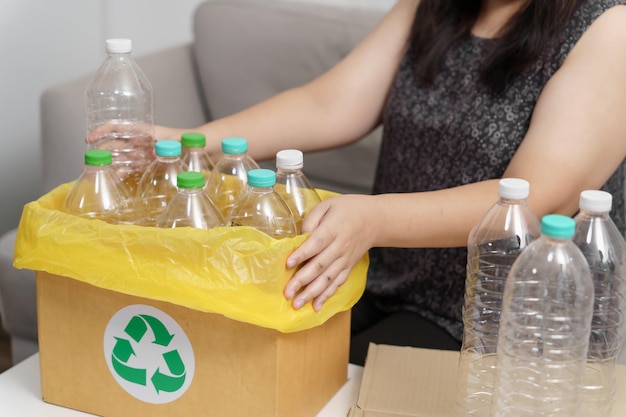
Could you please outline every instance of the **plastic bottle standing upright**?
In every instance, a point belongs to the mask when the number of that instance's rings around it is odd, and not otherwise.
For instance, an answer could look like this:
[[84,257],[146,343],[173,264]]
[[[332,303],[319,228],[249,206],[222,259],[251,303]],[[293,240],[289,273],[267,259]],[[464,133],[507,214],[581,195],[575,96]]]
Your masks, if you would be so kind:
[[112,224],[128,224],[133,223],[132,206],[132,198],[126,186],[117,177],[112,168],[112,156],[109,150],[87,150],[84,155],[84,169],[66,196],[64,203],[64,211],[86,218],[102,220]]
[[189,171],[193,171],[202,172],[205,177],[205,181],[207,181],[214,166],[209,154],[205,149],[206,143],[206,139],[205,134],[193,132],[183,133],[181,137],[182,152],[181,159],[187,164]]
[[131,55],[132,44],[130,39],[106,39],[107,57],[94,76],[85,93],[87,131],[87,141],[92,148],[101,148],[110,150],[113,155],[113,167],[120,179],[127,183],[131,193],[135,191],[136,185],[146,168],[154,158],[153,147],[154,114],[153,105],[153,91],[150,83]]
[[585,257],[589,266],[594,285],[595,303],[590,336],[580,417],[610,417],[615,395],[615,371],[617,358],[622,346],[624,336],[622,328],[626,305],[626,242],[610,216],[612,205],[612,195],[608,192],[596,190],[585,190],[580,195],[579,212],[574,219],[576,223],[576,232],[573,240]]
[[177,174],[177,191],[156,222],[156,227],[167,228],[189,227],[205,229],[207,230],[215,227],[224,226],[224,220],[216,207],[204,191],[205,181],[202,173],[194,171],[181,172]]
[[468,238],[467,276],[465,286],[465,301],[463,310],[464,332],[457,377],[456,411],[458,416],[490,416],[495,371],[498,334],[504,287],[508,274],[513,263],[524,249],[534,240],[540,236],[540,223],[527,204],[529,193],[529,183],[523,179],[505,178],[499,181],[497,201],[474,227]]
[[222,154],[216,163],[207,183],[206,190],[207,194],[216,205],[224,218],[227,218],[230,211],[240,195],[246,190],[248,171],[259,168],[258,164],[247,154],[248,145],[246,138],[239,138],[234,137],[223,139],[221,144]]
[[276,175],[274,171],[267,169],[253,169],[248,172],[248,179],[247,190],[240,196],[227,217],[226,224],[230,226],[248,226],[253,227],[277,239],[297,236],[295,220],[292,213],[284,199],[274,190]]
[[321,200],[317,192],[302,171],[303,165],[303,152],[293,149],[279,151],[276,155],[276,182],[275,189],[285,200],[291,209],[295,219],[298,233],[301,233],[301,228],[304,218]]
[[155,148],[156,158],[148,167],[138,184],[137,193],[137,206],[141,208],[141,214],[143,221],[137,224],[148,226],[154,226],[156,221],[172,198],[177,192],[177,174],[188,170],[186,165],[181,159],[181,146],[180,142],[172,140],[160,140],[154,146]]
[[499,336],[494,397],[494,417],[543,416],[576,416],[580,406],[593,307],[594,293],[590,271],[584,256],[572,240],[575,230],[575,222],[571,217],[555,214],[543,216],[541,224],[542,236],[527,247],[513,264],[505,286]]

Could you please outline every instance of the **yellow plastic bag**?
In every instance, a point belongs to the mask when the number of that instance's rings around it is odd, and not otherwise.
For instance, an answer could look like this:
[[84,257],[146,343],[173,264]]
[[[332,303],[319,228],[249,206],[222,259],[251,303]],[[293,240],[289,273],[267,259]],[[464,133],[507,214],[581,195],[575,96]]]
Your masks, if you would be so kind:
[[[102,221],[84,219],[61,211],[64,199],[72,184],[68,182],[24,207],[17,235],[14,259],[14,267],[43,271],[72,278],[103,288],[135,296],[168,302],[205,312],[218,313],[232,319],[286,332],[300,331],[320,325],[336,313],[350,309],[363,293],[369,260],[366,254],[353,269],[347,281],[325,304],[320,312],[315,312],[309,304],[296,312],[283,295],[284,286],[296,271],[285,269],[286,257],[308,237],[304,234],[290,239],[276,240],[255,229],[246,227],[222,227],[209,230],[186,228],[164,229],[126,225],[111,225]],[[328,198],[335,194],[320,189],[321,198]]]

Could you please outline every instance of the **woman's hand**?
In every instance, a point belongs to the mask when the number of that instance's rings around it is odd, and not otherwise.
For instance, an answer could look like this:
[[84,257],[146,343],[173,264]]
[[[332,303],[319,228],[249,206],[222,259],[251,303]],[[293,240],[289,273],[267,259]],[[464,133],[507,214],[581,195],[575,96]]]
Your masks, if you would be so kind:
[[368,204],[372,197],[364,195],[345,195],[332,198],[319,203],[304,220],[302,232],[311,232],[310,237],[287,258],[287,268],[301,267],[286,285],[284,294],[287,299],[292,300],[293,309],[298,309],[313,299],[314,311],[319,311],[326,300],[333,295],[346,280],[352,268],[373,245],[375,234],[375,215]]

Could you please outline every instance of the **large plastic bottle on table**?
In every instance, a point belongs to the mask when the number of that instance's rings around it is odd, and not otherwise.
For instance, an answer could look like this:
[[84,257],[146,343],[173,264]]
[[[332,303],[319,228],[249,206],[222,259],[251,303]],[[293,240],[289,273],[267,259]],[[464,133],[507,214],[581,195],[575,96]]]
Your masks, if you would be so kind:
[[303,152],[294,149],[280,150],[276,155],[276,182],[275,189],[285,200],[291,209],[296,221],[297,232],[301,233],[302,222],[311,209],[321,201],[320,197],[315,189],[302,171],[303,165]]
[[84,169],[66,196],[64,203],[64,211],[85,218],[102,220],[112,224],[130,224],[134,222],[132,197],[125,184],[118,179],[112,168],[112,156],[109,150],[87,150],[84,155]]
[[214,167],[214,163],[211,159],[209,154],[205,148],[206,144],[206,137],[204,134],[195,132],[186,132],[181,137],[182,152],[181,159],[187,164],[189,171],[193,171],[202,172],[205,177],[205,181],[209,179],[210,173]]
[[172,198],[177,192],[177,174],[188,170],[187,166],[181,159],[181,146],[180,142],[172,140],[161,140],[154,145],[155,149],[156,158],[148,167],[138,184],[137,193],[137,208],[143,220],[137,223],[146,226],[154,226],[156,221]]
[[253,227],[277,239],[297,236],[295,220],[289,207],[285,201],[274,189],[276,175],[274,171],[267,169],[253,169],[248,172],[248,179],[247,190],[240,196],[227,217],[226,224],[230,226],[248,226]]
[[612,195],[608,192],[596,190],[585,190],[580,195],[579,212],[574,219],[576,223],[576,232],[573,240],[582,252],[589,265],[594,286],[595,301],[588,352],[580,417],[610,417],[616,391],[615,380],[615,373],[617,358],[623,343],[624,337],[622,328],[626,305],[626,242],[610,216],[612,205]]
[[259,168],[258,164],[247,154],[248,144],[245,138],[232,137],[223,139],[221,145],[222,153],[210,175],[206,188],[207,194],[216,205],[224,218],[227,218],[231,209],[239,197],[247,189],[247,175],[248,171]]
[[202,172],[189,171],[187,172],[182,172],[177,175],[177,193],[173,197],[159,218],[157,219],[156,226],[163,228],[169,228],[190,227],[204,229],[208,230],[214,227],[224,226],[224,220],[216,207],[204,191],[205,181]]
[[153,149],[154,111],[153,106],[153,91],[150,83],[131,55],[132,44],[130,39],[106,39],[107,57],[94,76],[85,93],[87,131],[87,141],[92,148],[110,149],[113,156],[113,167],[119,178],[127,184],[132,193],[146,168],[154,158]]
[[493,411],[494,417],[556,416],[577,416],[581,402],[594,297],[593,285],[589,268],[583,255],[573,241],[575,222],[571,217],[555,214],[542,217],[540,238],[530,243],[514,263],[505,286],[498,345]]
[[467,276],[465,286],[465,301],[463,310],[464,332],[457,375],[456,411],[458,416],[470,415],[487,417],[490,415],[495,371],[499,324],[505,283],[512,264],[526,247],[534,240],[540,236],[540,222],[529,207],[527,201],[529,194],[529,183],[523,179],[505,178],[499,181],[497,202],[493,205],[471,231],[468,240]]

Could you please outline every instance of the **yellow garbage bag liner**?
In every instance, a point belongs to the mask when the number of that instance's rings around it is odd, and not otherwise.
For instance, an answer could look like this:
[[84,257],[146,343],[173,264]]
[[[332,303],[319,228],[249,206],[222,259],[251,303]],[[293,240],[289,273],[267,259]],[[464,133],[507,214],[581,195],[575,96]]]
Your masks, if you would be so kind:
[[[337,313],[351,308],[363,293],[369,261],[367,254],[353,268],[348,279],[326,303],[319,312],[315,312],[310,303],[295,311],[283,294],[284,286],[296,271],[285,267],[286,257],[307,239],[307,235],[276,240],[250,227],[221,227],[210,230],[187,228],[164,229],[129,225],[112,225],[99,220],[84,219],[62,212],[64,199],[72,184],[68,183],[58,187],[39,199],[25,205],[20,221],[14,255],[14,266],[69,277],[103,288],[135,296],[168,302],[205,312],[217,313],[232,319],[285,332],[294,332],[318,326]],[[332,197],[334,193],[319,189],[322,199]]]

